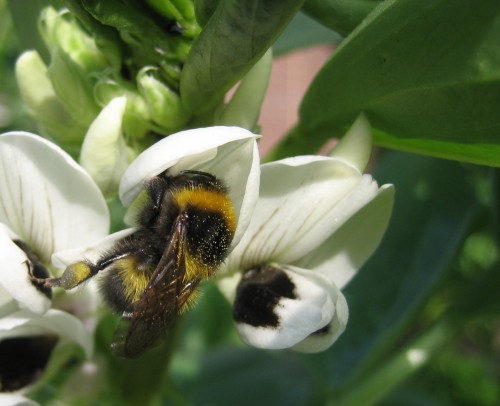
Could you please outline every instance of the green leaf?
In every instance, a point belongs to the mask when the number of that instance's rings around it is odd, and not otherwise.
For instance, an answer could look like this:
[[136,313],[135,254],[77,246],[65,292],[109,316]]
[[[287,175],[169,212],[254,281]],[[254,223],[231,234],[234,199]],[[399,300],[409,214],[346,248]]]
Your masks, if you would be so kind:
[[348,35],[352,30],[358,26],[361,22],[382,0],[307,0],[303,8],[304,12],[324,25],[344,36]]
[[500,3],[496,0],[483,0],[480,4],[474,1],[432,0],[421,2],[410,0],[389,0],[381,4],[342,45],[313,81],[301,105],[298,136],[287,141],[291,144],[298,142],[309,151],[319,147],[329,138],[337,135],[350,124],[360,111],[364,111],[374,127],[375,142],[383,146],[446,158],[500,167],[500,52]]
[[341,36],[316,22],[313,19],[302,13],[298,13],[290,23],[278,39],[273,46],[273,54],[277,56],[282,54],[300,49],[318,45],[329,44],[338,44],[341,40]]
[[302,5],[304,0],[247,0],[243,1],[233,0],[225,0],[220,2],[217,8],[194,43],[181,75],[180,91],[183,104],[190,111],[195,114],[200,115],[209,111],[221,100],[223,96],[264,54],[280,34]]
[[228,405],[251,406],[259,404],[274,405],[306,405],[323,404],[313,401],[314,376],[310,372],[301,358],[295,354],[283,352],[268,352],[252,349],[235,348],[226,345],[197,357],[199,363],[194,374],[190,376],[181,376],[173,371],[172,379],[186,396],[192,405]]
[[492,212],[493,228],[496,242],[499,247],[500,245],[500,170],[496,169],[492,169]]
[[380,355],[384,356],[395,341],[400,342],[408,332],[409,325],[415,327],[414,321],[439,281],[446,273],[451,262],[459,250],[477,209],[473,191],[465,181],[465,170],[457,163],[400,153],[392,153],[384,159],[373,175],[381,183],[394,183],[396,190],[395,206],[389,227],[380,247],[345,290],[350,315],[346,330],[329,353],[315,356],[316,361],[325,367],[327,376],[332,374],[334,386],[340,386],[355,375],[375,364],[381,366]]
[[195,14],[197,20],[199,25],[203,27],[208,21],[216,9],[221,0],[194,0]]

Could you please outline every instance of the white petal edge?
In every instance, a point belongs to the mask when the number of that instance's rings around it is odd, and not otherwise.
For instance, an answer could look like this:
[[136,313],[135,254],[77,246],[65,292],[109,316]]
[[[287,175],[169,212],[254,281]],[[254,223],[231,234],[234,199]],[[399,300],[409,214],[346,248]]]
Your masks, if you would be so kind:
[[87,260],[94,263],[108,250],[112,248],[119,240],[133,233],[137,229],[133,228],[128,228],[109,235],[100,240],[96,241],[89,245],[70,250],[56,252],[52,256],[52,262],[53,266],[59,269],[62,269],[70,265],[83,260]]
[[36,402],[24,397],[21,395],[13,393],[14,394],[0,393],[0,404],[4,406],[39,406],[39,403]]
[[254,134],[243,128],[233,127],[215,126],[184,131],[168,136],[143,152],[134,160],[125,173],[120,184],[120,198],[125,206],[129,206],[142,190],[146,181],[168,169],[171,174],[175,175],[184,170],[198,170],[210,173],[223,180],[228,188],[228,194],[233,203],[238,221],[238,226],[231,246],[235,246],[243,234],[249,221],[258,196],[260,173],[258,151],[256,140],[259,136]]
[[328,280],[320,275],[310,271],[297,268],[278,266],[291,280],[295,286],[296,299],[282,297],[274,308],[280,323],[278,327],[257,327],[244,323],[235,323],[241,340],[252,346],[265,349],[283,349],[292,347],[302,341],[311,334],[327,325],[335,315],[335,305],[339,292]]
[[109,227],[109,215],[106,203],[98,187],[89,175],[69,155],[56,145],[34,134],[23,132],[11,132],[0,135],[0,203],[0,221],[4,223],[37,253],[43,261],[48,261],[52,252],[68,249],[87,244],[107,234]]
[[12,314],[7,317],[0,319],[0,341],[7,338],[26,337],[47,334],[57,334],[61,339],[70,341],[76,343],[82,347],[87,357],[91,357],[93,350],[93,339],[91,334],[86,331],[81,321],[70,314],[56,309],[50,309],[42,315],[37,315],[27,310],[21,310]]
[[357,211],[341,228],[320,246],[296,263],[299,266],[314,270],[324,275],[333,282],[341,289],[346,285],[377,248],[388,226],[394,201],[394,187],[390,185],[383,185],[378,191],[376,195]]
[[217,148],[229,142],[253,139],[258,137],[247,130],[237,127],[214,126],[183,131],[171,135],[159,141],[144,151],[134,160],[125,173],[120,184],[120,198],[127,207],[137,196],[143,187],[145,181],[171,168],[173,176],[184,169],[192,169],[196,165],[213,159],[217,153]]
[[6,226],[0,223],[0,287],[14,299],[18,304],[20,308],[28,309],[37,314],[42,314],[49,308],[51,303],[50,299],[38,290],[30,281],[27,255],[16,244],[12,242],[12,235]]
[[302,156],[262,165],[262,176],[260,194],[250,225],[242,240],[229,258],[226,268],[230,270],[248,269],[256,265],[273,261],[283,263],[293,263],[320,245],[361,207],[377,193],[378,187],[369,175],[362,175],[354,168],[337,159],[317,156]]

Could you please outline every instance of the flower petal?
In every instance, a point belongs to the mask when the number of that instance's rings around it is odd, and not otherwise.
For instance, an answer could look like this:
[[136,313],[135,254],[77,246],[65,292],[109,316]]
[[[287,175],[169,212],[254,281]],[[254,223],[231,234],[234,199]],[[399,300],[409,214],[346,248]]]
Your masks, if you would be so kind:
[[19,307],[17,303],[8,292],[4,289],[0,287],[0,318],[13,312],[19,310]]
[[7,406],[39,406],[39,403],[36,402],[17,394],[13,394],[1,393],[0,396],[0,404]]
[[313,272],[297,268],[269,265],[246,272],[238,287],[236,296],[233,306],[233,316],[237,324],[237,329],[242,340],[251,345],[259,348],[278,349],[288,348],[300,342],[313,333],[323,328],[330,323],[336,312],[335,305],[340,292],[325,278]]
[[117,241],[133,233],[136,229],[132,228],[128,228],[109,235],[100,240],[95,241],[91,244],[87,246],[79,247],[75,249],[57,252],[52,255],[52,264],[57,268],[61,269],[84,259],[95,263],[103,254],[105,252],[113,247]]
[[315,353],[323,351],[329,348],[345,330],[348,319],[348,308],[346,300],[342,292],[338,291],[337,298],[335,305],[335,314],[327,325],[321,329],[313,333],[297,344],[290,348],[293,350],[305,353]]
[[41,314],[47,310],[50,306],[50,299],[38,289],[34,286],[29,277],[28,258],[25,252],[23,251],[12,241],[11,234],[5,225],[0,223],[0,287],[17,302],[20,307],[28,309],[34,313]]
[[382,238],[388,225],[392,209],[394,197],[394,189],[392,185],[383,185],[375,196],[363,206],[358,208],[357,212],[324,243],[298,262],[296,265],[319,272],[327,277],[341,289],[346,285],[376,249]]
[[238,226],[233,242],[233,246],[239,240],[244,231],[249,220],[258,195],[260,173],[258,153],[256,142],[257,136],[244,129],[236,127],[209,127],[180,132],[169,136],[158,142],[142,153],[134,160],[125,173],[120,186],[120,197],[125,206],[129,206],[143,188],[146,180],[167,170],[174,176],[184,170],[196,170],[208,172],[223,180],[227,187],[229,196],[233,202],[238,220]]
[[215,278],[216,284],[218,288],[223,295],[228,301],[231,305],[234,302],[238,285],[240,283],[242,274],[240,272],[236,272],[228,274],[220,270],[218,274],[220,276]]
[[116,195],[120,180],[127,167],[130,162],[130,154],[123,138],[122,127],[122,122],[127,102],[126,96],[113,98],[101,111],[89,128],[82,145],[80,160],[81,165],[86,169],[106,196],[111,196]]
[[228,270],[248,269],[260,264],[272,262],[293,263],[319,246],[354,214],[377,194],[378,186],[369,175],[362,175],[353,167],[338,159],[316,156],[300,156],[262,165],[262,174],[260,194],[251,223],[241,242],[230,256],[227,266]]
[[0,162],[2,166],[0,173],[0,221],[4,223],[37,253],[42,261],[47,262],[53,252],[84,245],[107,234],[109,226],[109,215],[106,203],[97,186],[88,174],[66,153],[56,145],[33,134],[22,132],[11,132],[0,135]]
[[27,310],[21,310],[1,319],[0,320],[0,341],[9,338],[35,336],[39,335],[54,334],[58,336],[62,339],[71,341],[76,343],[82,347],[87,357],[91,356],[93,349],[93,340],[91,334],[85,330],[81,321],[68,313],[54,309],[49,309],[44,315],[37,315]]

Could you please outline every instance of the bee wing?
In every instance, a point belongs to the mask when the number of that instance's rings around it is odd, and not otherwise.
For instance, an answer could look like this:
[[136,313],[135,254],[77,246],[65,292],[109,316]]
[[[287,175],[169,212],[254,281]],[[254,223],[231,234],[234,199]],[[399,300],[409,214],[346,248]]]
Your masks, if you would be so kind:
[[199,280],[183,283],[185,272],[185,266],[186,220],[180,215],[175,222],[172,236],[142,296],[135,304],[131,312],[124,312],[113,339],[112,349],[116,355],[131,358],[139,355],[146,350],[157,345],[166,337],[167,329],[178,315],[179,310],[198,284]]

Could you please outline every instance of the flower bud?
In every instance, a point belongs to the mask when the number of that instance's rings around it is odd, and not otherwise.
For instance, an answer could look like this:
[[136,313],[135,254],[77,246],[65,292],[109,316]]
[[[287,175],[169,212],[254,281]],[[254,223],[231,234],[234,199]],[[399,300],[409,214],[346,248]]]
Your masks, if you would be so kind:
[[90,127],[83,143],[80,158],[80,163],[89,173],[96,182],[105,196],[111,196],[116,195],[118,189],[118,185],[123,174],[129,163],[133,159],[133,154],[125,142],[123,136],[122,124],[127,102],[126,97],[122,96],[111,100],[102,110]]
[[[149,131],[161,132],[161,129],[156,128],[151,121],[147,105],[142,96],[135,92],[126,92],[127,100],[127,104],[123,121],[124,134],[125,133],[129,139],[139,141],[143,140],[151,132]],[[149,146],[147,141],[144,145]]]
[[51,82],[47,77],[47,68],[37,52],[35,51],[26,51],[17,59],[15,69],[16,73],[16,77],[22,98],[32,116],[43,128],[52,137],[58,140],[61,144],[78,145],[83,139],[87,127],[73,121],[72,116],[57,96]]
[[161,131],[155,127],[151,122],[147,106],[145,100],[139,95],[134,86],[129,83],[124,81],[120,82],[119,81],[106,77],[97,82],[94,88],[94,94],[99,105],[107,105],[113,98],[124,96],[127,98],[127,102],[123,120],[123,131],[129,140],[141,140],[151,131]]
[[97,46],[93,38],[86,33],[81,27],[79,23],[67,10],[58,12],[51,7],[46,7],[42,12],[39,22],[39,31],[45,43],[50,50],[60,48],[76,63],[82,67],[85,71],[90,72],[102,70],[107,66],[107,59]]
[[265,54],[246,75],[242,80],[230,101],[226,104],[215,118],[215,123],[219,125],[239,126],[251,130],[256,126],[260,111],[268,86],[272,63],[272,52],[270,48]]
[[176,21],[179,26],[181,27],[183,35],[187,37],[194,37],[199,34],[200,30],[195,18],[194,6],[193,1],[187,0],[146,0],[147,2],[156,12],[170,20]]
[[180,11],[174,5],[171,1],[159,0],[146,0],[147,3],[157,12],[163,16],[171,20],[177,20],[175,21],[183,20],[183,16]]
[[52,52],[51,63],[47,72],[56,93],[67,108],[75,121],[84,126],[88,126],[94,119],[97,115],[100,109],[94,99],[93,94],[92,85],[88,74],[81,66],[75,63],[60,47]]
[[371,155],[372,147],[372,134],[370,124],[364,114],[360,114],[352,125],[348,131],[330,153],[330,157],[338,158],[355,167],[362,173],[368,164]]
[[147,108],[152,121],[160,126],[165,131],[169,132],[180,128],[186,124],[189,118],[188,112],[182,108],[179,95],[155,77],[153,73],[155,69],[151,67],[145,67],[138,73],[137,78],[140,93],[146,102]]

